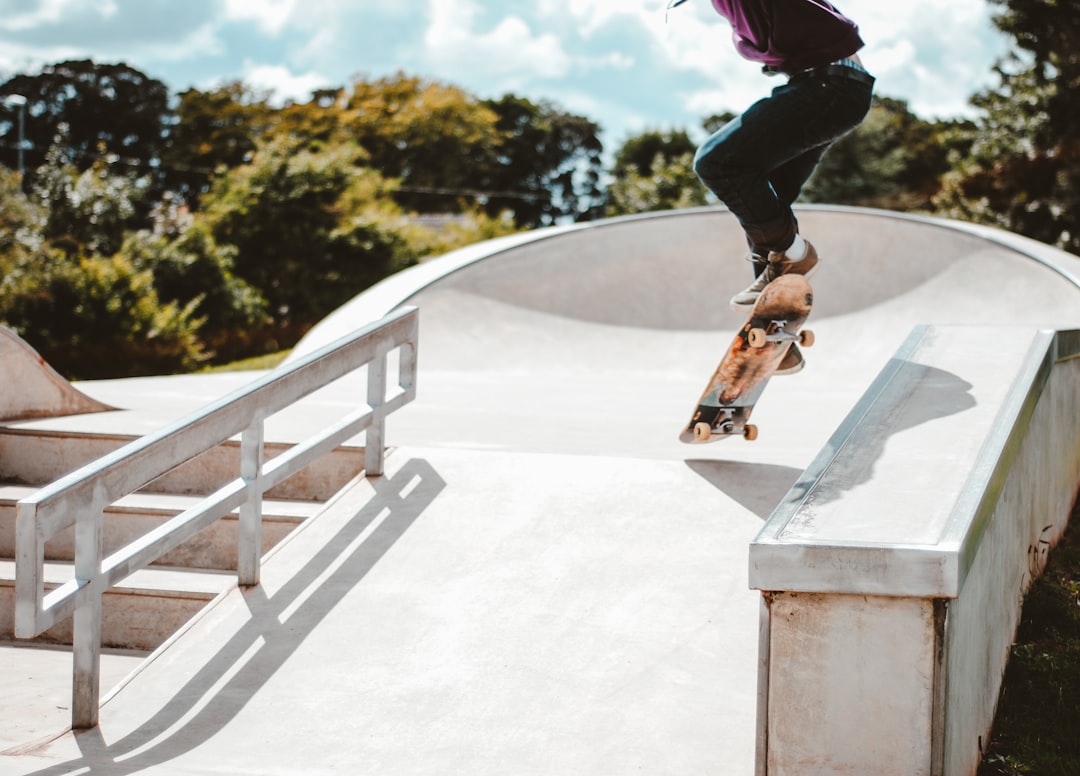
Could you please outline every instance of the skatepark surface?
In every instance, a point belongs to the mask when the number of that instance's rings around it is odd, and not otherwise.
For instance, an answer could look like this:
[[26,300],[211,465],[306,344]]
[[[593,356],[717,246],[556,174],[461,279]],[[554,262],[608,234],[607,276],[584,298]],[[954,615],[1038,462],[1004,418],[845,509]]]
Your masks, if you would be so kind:
[[[225,594],[148,659],[110,662],[98,729],[67,733],[71,656],[43,650],[34,690],[4,704],[0,740],[0,774],[323,774],[748,774],[754,771],[760,593],[747,587],[747,548],[767,518],[916,324],[1080,328],[1080,259],[1023,238],[975,226],[867,210],[808,206],[799,210],[800,228],[822,256],[808,328],[817,336],[803,373],[772,380],[753,415],[761,438],[688,447],[676,438],[741,320],[726,300],[751,280],[736,222],[724,209],[704,208],[543,230],[470,247],[392,277],[326,318],[293,352],[294,359],[404,304],[420,308],[418,399],[388,419],[386,475],[358,482],[265,559],[261,586]],[[123,412],[28,421],[26,427],[146,433],[253,379],[251,373],[85,382],[82,392]],[[290,441],[305,425],[338,417],[351,399],[345,385],[329,388],[267,423],[267,440]]]

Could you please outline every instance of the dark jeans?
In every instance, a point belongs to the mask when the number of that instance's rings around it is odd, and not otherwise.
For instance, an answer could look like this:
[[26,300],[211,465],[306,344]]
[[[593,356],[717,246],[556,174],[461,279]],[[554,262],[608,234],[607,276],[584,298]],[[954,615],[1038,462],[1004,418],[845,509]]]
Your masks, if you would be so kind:
[[752,253],[764,257],[770,249],[780,251],[790,246],[797,231],[797,223],[791,209],[803,186],[830,145],[859,124],[869,110],[874,80],[859,71],[857,78],[850,77],[836,65],[829,68],[796,75],[711,136],[698,150],[695,159],[695,170],[702,181],[735,215],[746,234]]

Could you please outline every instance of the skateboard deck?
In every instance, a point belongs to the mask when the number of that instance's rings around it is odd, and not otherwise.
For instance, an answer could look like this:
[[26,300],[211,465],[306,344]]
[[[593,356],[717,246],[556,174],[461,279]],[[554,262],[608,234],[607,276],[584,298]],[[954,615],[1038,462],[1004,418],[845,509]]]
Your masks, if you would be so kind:
[[765,387],[790,347],[795,341],[807,347],[813,344],[813,333],[802,328],[812,308],[813,291],[806,278],[799,275],[782,275],[765,287],[751,311],[749,318],[735,337],[700,398],[689,422],[679,435],[680,441],[691,444],[707,443],[738,435],[750,440],[757,439],[757,427],[747,422]]

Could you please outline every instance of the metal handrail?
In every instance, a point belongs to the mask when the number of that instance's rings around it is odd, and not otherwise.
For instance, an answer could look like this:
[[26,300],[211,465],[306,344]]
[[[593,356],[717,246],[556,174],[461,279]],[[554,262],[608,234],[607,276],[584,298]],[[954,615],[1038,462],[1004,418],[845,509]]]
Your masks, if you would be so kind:
[[[103,594],[121,580],[154,561],[212,523],[239,508],[238,585],[257,585],[260,573],[262,497],[265,492],[362,431],[365,435],[364,470],[369,477],[383,474],[385,416],[416,398],[417,309],[406,307],[257,380],[151,434],[138,439],[18,501],[16,525],[16,588],[15,633],[18,638],[32,638],[68,616],[74,616],[72,728],[96,727],[100,700],[100,661]],[[105,557],[102,547],[105,507],[239,433],[241,437],[240,476],[154,530]],[[366,404],[269,461],[263,461],[265,419],[364,365],[368,367]],[[75,525],[75,577],[46,595],[44,575],[45,543],[57,533]],[[387,356],[399,350],[397,391],[387,396]]]

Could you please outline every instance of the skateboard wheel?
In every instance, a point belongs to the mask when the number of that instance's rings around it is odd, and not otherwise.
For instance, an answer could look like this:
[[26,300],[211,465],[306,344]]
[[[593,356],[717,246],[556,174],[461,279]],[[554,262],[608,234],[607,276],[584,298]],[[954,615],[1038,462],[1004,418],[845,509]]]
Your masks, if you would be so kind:
[[693,435],[696,441],[706,441],[712,436],[712,429],[710,424],[705,422],[697,422],[693,428]]
[[747,424],[744,428],[743,434],[746,441],[755,441],[758,437],[758,426],[751,424]]
[[812,347],[815,341],[815,336],[812,330],[803,330],[799,336],[799,340],[802,345],[806,347]]
[[759,348],[764,347],[767,343],[767,335],[765,330],[760,328],[751,328],[748,334],[748,342],[752,347]]

